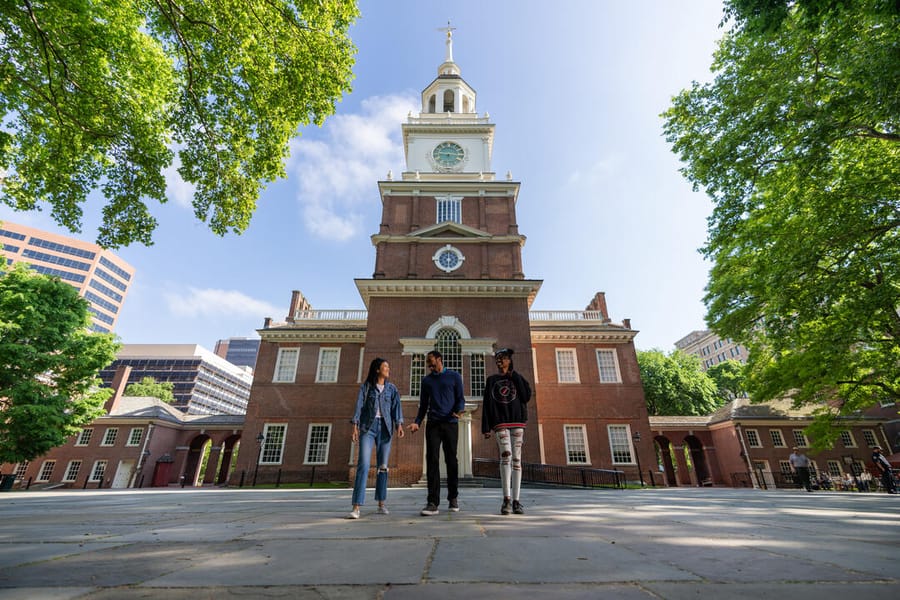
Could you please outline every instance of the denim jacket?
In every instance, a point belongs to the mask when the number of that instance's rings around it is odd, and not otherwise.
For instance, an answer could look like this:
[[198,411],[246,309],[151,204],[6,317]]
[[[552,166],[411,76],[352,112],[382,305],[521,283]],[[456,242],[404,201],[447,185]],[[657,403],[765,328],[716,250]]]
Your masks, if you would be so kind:
[[358,425],[361,435],[369,430],[375,422],[376,410],[375,403],[380,401],[380,413],[383,421],[392,436],[396,427],[402,425],[403,418],[399,391],[393,383],[385,382],[383,394],[379,394],[377,387],[365,382],[361,387],[357,399],[355,411],[351,423]]

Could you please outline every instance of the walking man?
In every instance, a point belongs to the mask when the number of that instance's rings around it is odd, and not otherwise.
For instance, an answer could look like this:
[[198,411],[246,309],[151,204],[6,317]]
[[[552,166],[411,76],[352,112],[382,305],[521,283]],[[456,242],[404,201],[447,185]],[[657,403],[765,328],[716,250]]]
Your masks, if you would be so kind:
[[458,495],[458,463],[457,454],[458,432],[458,420],[465,408],[465,401],[462,378],[459,373],[444,368],[441,353],[435,349],[427,354],[426,363],[429,373],[422,379],[419,409],[414,422],[408,426],[411,433],[417,432],[423,420],[427,417],[425,432],[427,484],[428,490],[427,504],[420,514],[426,516],[438,515],[440,500],[440,471],[439,458],[440,450],[443,449],[445,459],[449,508],[451,512],[459,512]]
[[810,477],[810,462],[807,456],[800,451],[798,447],[793,447],[793,451],[789,458],[790,465],[795,475],[795,480],[803,486],[807,492],[812,492]]
[[527,418],[527,404],[531,396],[531,388],[527,381],[513,369],[513,349],[503,348],[494,353],[499,373],[488,377],[484,390],[482,409],[482,431],[485,439],[496,436],[499,454],[501,485],[504,497],[500,512],[504,515],[525,513],[520,498],[522,471],[521,455]]
[[892,494],[897,493],[894,484],[892,471],[890,463],[885,456],[881,453],[881,449],[878,445],[873,448],[872,460],[881,477],[882,484],[886,492]]

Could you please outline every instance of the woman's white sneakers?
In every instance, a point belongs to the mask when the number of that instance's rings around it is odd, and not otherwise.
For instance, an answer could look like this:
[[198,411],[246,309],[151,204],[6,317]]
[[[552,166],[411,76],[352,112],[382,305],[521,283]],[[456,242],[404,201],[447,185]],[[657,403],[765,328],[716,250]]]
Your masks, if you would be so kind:
[[348,514],[347,518],[350,519],[359,519],[360,517],[360,512],[359,508],[355,508]]

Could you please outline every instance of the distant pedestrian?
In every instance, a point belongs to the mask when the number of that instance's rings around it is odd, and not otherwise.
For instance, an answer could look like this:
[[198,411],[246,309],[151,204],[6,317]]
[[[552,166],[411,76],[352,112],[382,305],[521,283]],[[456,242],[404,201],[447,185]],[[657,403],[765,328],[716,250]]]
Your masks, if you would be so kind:
[[499,454],[501,487],[503,491],[503,501],[500,512],[504,515],[525,513],[520,500],[520,493],[522,474],[522,447],[524,443],[524,433],[527,421],[527,405],[531,396],[531,389],[528,383],[513,367],[512,356],[515,350],[504,348],[495,352],[495,359],[499,373],[489,377],[486,382],[483,395],[482,414],[482,432],[486,440],[496,435]]
[[427,484],[428,489],[427,504],[419,513],[424,516],[438,515],[440,500],[440,471],[439,456],[442,448],[445,460],[449,510],[453,512],[459,512],[458,493],[458,460],[457,455],[458,433],[458,421],[465,408],[465,400],[462,377],[455,371],[444,368],[441,352],[434,350],[426,355],[426,364],[430,372],[422,379],[419,409],[414,423],[409,425],[409,430],[413,433],[417,432],[423,420],[427,417],[425,432]]
[[893,494],[897,493],[894,483],[891,465],[887,458],[882,454],[879,445],[873,448],[872,460],[878,473],[880,474],[883,487],[887,493]]
[[806,455],[800,451],[798,447],[793,447],[793,452],[789,457],[789,461],[797,482],[805,488],[807,492],[812,492],[812,488],[810,478],[810,461]]
[[360,508],[364,503],[372,451],[374,446],[376,452],[377,468],[375,498],[378,504],[377,513],[382,514],[390,513],[385,505],[387,495],[388,463],[394,431],[401,439],[404,435],[402,411],[399,390],[388,380],[390,373],[390,365],[385,359],[375,358],[370,364],[368,375],[359,392],[353,419],[352,441],[358,444],[358,455],[357,468],[352,499],[352,510],[347,517],[351,519],[360,519]]

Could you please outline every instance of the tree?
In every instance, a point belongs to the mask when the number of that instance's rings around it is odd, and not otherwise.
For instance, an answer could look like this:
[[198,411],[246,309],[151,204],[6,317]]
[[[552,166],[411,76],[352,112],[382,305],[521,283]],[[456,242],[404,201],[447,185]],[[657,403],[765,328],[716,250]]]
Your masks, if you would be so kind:
[[699,359],[695,356],[676,350],[667,355],[659,350],[637,351],[637,358],[649,415],[707,415],[723,404],[718,395],[716,385],[710,377],[702,371]]
[[82,427],[102,414],[103,405],[112,393],[111,389],[100,387],[99,370],[113,362],[118,347],[111,334],[89,332],[90,319],[87,301],[79,297],[77,290],[58,279],[36,274],[21,262],[0,277],[0,416],[0,463],[14,463],[33,459],[62,444]]
[[174,403],[175,399],[173,392],[174,388],[174,383],[170,382],[158,382],[152,377],[143,377],[140,382],[129,384],[123,393],[128,396],[153,397],[157,398],[168,404]]
[[706,372],[716,385],[720,397],[727,401],[746,396],[745,387],[744,364],[736,360],[726,360],[708,368]]
[[0,200],[18,210],[34,210],[48,205],[55,221],[73,231],[81,231],[82,205],[91,191],[99,188],[106,200],[97,242],[107,248],[140,242],[151,246],[156,220],[145,202],[167,202],[164,170],[171,165],[177,148],[180,176],[195,187],[194,214],[218,235],[246,230],[262,187],[283,175],[289,142],[301,125],[320,124],[334,111],[336,100],[350,89],[355,49],[346,32],[359,13],[355,1],[341,0],[131,0],[103,1],[71,0],[66,2],[4,3],[0,9],[0,115],[5,125],[0,135],[0,168],[7,170],[0,182]]
[[756,402],[791,396],[797,404],[819,405],[819,418],[828,421],[886,400],[900,400],[900,110],[900,8],[894,1],[790,2],[783,0],[736,0],[727,4],[734,24],[721,41],[713,61],[714,82],[682,91],[664,115],[666,137],[686,165],[682,171],[697,189],[702,187],[715,203],[703,252],[713,263],[705,299],[710,325],[718,334],[748,346],[747,389]]

